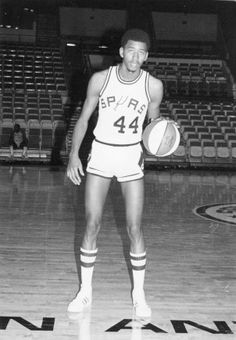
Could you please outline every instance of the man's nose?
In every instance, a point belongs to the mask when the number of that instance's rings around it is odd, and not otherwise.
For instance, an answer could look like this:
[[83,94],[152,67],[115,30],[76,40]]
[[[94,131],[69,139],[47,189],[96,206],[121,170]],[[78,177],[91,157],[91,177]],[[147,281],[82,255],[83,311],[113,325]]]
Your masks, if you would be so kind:
[[134,52],[132,58],[133,61],[137,61],[138,59],[138,53],[136,52]]

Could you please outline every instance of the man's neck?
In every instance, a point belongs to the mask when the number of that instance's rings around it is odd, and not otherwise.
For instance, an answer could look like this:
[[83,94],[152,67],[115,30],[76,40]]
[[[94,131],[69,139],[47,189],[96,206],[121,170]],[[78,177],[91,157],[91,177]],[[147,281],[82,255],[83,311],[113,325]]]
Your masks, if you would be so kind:
[[118,68],[119,76],[120,76],[122,80],[127,81],[132,81],[138,78],[139,75],[141,71],[139,68],[138,70],[133,72],[134,71],[129,71],[125,66],[121,64],[121,65],[118,66]]

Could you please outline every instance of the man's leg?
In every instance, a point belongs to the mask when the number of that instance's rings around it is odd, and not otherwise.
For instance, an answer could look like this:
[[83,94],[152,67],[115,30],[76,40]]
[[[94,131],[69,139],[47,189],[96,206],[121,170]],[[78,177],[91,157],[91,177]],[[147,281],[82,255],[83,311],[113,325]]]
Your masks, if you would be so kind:
[[94,267],[95,262],[97,253],[97,238],[100,228],[103,209],[108,190],[110,185],[111,179],[108,179],[97,176],[96,175],[88,174],[86,179],[85,198],[86,222],[86,228],[83,240],[80,251],[81,273],[81,287],[79,292],[74,300],[69,304],[68,311],[73,312],[81,312],[85,307],[91,303],[92,297],[92,279]]
[[133,280],[133,289],[132,294],[136,315],[142,317],[151,317],[151,310],[146,303],[144,291],[144,284],[146,261],[146,252],[144,238],[142,229],[141,225],[143,209],[144,195],[144,186],[143,179],[139,179],[139,180],[121,183],[122,192],[125,200],[126,213],[127,229],[130,240],[130,259],[132,268]]
[[13,145],[10,145],[10,157],[14,157],[14,152]]
[[22,157],[27,157],[27,148],[25,145],[23,148]]

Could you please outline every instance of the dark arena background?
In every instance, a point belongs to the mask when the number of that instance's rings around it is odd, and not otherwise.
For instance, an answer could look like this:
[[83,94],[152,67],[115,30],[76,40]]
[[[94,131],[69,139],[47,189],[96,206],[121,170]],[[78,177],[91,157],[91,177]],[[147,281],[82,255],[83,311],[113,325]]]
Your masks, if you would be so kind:
[[[206,0],[0,0],[0,249],[0,339],[7,340],[37,339],[76,340],[151,340],[156,339],[181,340],[236,339],[236,245],[236,63],[236,1]],[[78,255],[84,228],[84,179],[78,188],[65,177],[73,130],[81,111],[89,78],[95,72],[120,62],[119,51],[121,34],[130,27],[143,28],[151,36],[151,49],[144,69],[163,81],[164,95],[160,110],[162,116],[175,120],[180,126],[181,140],[178,149],[170,156],[157,158],[145,151],[145,203],[143,221],[147,246],[148,261],[146,279],[146,294],[153,311],[152,319],[147,323],[133,318],[130,294],[130,268],[128,262],[129,245],[127,239],[123,202],[119,185],[113,180],[105,206],[102,229],[98,240],[99,254],[95,268],[93,305],[90,311],[71,319],[67,314],[67,305],[78,289],[79,264]],[[10,156],[9,137],[15,123],[19,123],[28,138],[28,156],[22,158],[22,151],[17,150]],[[90,120],[88,129],[80,151],[80,156],[85,167],[93,138],[93,129],[97,120],[97,108]]]

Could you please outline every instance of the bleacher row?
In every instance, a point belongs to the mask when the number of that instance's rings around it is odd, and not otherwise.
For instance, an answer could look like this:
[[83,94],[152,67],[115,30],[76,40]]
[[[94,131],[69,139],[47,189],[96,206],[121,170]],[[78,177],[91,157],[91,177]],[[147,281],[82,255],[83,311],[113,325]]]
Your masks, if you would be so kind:
[[165,86],[165,97],[171,97],[175,96],[184,97],[186,96],[191,97],[205,97],[212,98],[210,97],[221,98],[225,97],[232,98],[233,96],[229,72],[225,64],[221,60],[203,61],[191,60],[191,59],[183,61],[184,60],[175,61],[172,59],[165,61],[152,58],[146,63],[145,68],[153,75],[162,80]]
[[159,40],[154,43],[154,48],[156,52],[156,56],[163,58],[169,58],[200,59],[209,60],[207,59],[216,60],[221,60],[221,55],[225,52],[219,47],[218,43],[212,42],[194,41],[172,40],[165,41],[163,40]]
[[63,63],[60,51],[56,48],[46,48],[34,47],[27,45],[0,45],[0,87],[2,91],[11,91],[11,90],[19,92],[30,91],[34,92],[37,91],[41,91],[62,92],[62,93],[66,92],[66,88]]
[[166,79],[167,78],[187,80],[218,81],[227,81],[227,74],[223,62],[219,60],[220,61],[197,62],[192,59],[178,62],[172,60],[164,61],[156,59],[151,58],[146,62],[145,67],[157,77]]
[[13,120],[21,119],[27,121],[31,119],[48,120],[63,120],[64,111],[63,110],[63,102],[62,97],[59,93],[26,92],[22,93],[12,92],[10,93],[7,92],[0,94],[0,118],[3,122],[8,119]]

